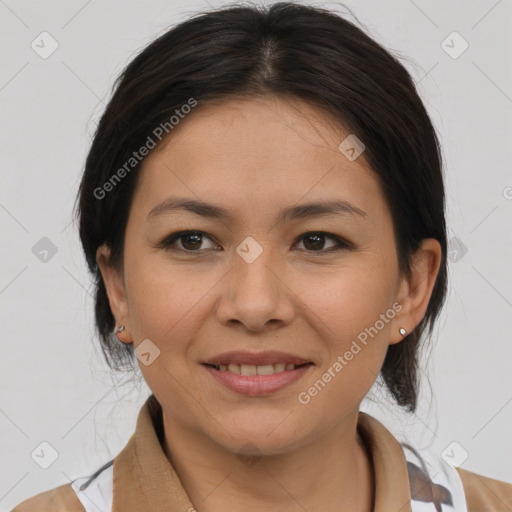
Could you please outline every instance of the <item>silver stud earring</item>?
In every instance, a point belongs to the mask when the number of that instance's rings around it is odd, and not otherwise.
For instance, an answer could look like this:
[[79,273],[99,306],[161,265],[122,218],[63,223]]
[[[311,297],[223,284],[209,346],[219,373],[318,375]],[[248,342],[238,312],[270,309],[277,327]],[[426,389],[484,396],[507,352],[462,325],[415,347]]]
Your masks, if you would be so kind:
[[118,327],[115,332],[118,333],[122,332],[123,330],[124,332],[124,326],[122,325]]
[[399,328],[399,333],[403,336],[404,336],[408,333],[407,332],[404,328],[400,327],[402,328]]

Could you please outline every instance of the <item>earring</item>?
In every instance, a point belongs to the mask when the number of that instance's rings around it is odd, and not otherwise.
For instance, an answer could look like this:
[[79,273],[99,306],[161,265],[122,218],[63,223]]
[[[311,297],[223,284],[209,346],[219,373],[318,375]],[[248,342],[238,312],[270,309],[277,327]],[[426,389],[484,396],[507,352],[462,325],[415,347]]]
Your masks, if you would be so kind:
[[404,328],[400,327],[402,328],[399,328],[399,333],[403,336],[407,334],[407,332]]
[[122,325],[118,327],[115,332],[118,333],[122,332],[123,330],[124,332],[124,326]]

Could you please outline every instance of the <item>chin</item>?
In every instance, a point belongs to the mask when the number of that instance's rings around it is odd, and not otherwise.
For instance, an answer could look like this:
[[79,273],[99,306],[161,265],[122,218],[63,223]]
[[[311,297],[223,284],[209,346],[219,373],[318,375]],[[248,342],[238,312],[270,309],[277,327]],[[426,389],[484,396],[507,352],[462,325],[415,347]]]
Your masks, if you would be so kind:
[[230,418],[222,424],[224,428],[216,431],[222,439],[216,439],[217,443],[223,446],[226,450],[243,455],[252,456],[276,455],[289,451],[291,446],[301,444],[300,440],[308,434],[304,431],[304,421],[300,426],[296,420],[291,418],[289,411],[285,413],[275,411],[266,415],[261,412],[257,414],[252,413]]

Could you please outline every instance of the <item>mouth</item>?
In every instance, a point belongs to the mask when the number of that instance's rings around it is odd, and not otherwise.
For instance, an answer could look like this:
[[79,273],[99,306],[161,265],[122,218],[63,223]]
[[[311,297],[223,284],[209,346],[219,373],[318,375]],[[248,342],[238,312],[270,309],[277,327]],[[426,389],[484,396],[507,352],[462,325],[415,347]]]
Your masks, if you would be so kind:
[[300,364],[288,363],[277,363],[260,365],[240,364],[233,363],[227,364],[215,364],[203,363],[204,365],[221,372],[229,372],[236,375],[248,376],[259,375],[270,375],[282,373],[286,371],[290,371],[313,364],[312,361]]
[[297,382],[311,367],[315,366],[314,362],[293,355],[275,351],[267,351],[262,353],[239,352],[233,352],[221,354],[202,363],[201,364],[215,380],[229,390],[245,395],[252,396],[267,395],[278,391],[285,387]]

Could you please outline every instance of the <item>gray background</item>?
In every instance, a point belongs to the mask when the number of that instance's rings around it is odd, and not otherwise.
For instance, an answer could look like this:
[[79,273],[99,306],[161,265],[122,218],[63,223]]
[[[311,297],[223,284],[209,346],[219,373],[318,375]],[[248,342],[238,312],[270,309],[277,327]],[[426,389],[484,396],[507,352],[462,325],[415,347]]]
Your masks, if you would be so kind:
[[[3,47],[0,70],[1,154],[0,220],[1,226],[0,317],[2,351],[0,374],[1,395],[0,414],[0,511],[6,511],[25,498],[91,472],[118,454],[133,432],[138,409],[150,392],[144,383],[130,383],[129,376],[115,375],[105,365],[93,330],[91,286],[70,212],[95,124],[109,96],[113,81],[134,53],[172,25],[209,4],[171,0],[130,1],[0,1],[0,31]],[[512,9],[511,0],[445,1],[395,0],[346,2],[373,37],[385,47],[404,57],[441,137],[445,159],[450,247],[450,295],[431,348],[424,353],[422,403],[417,413],[409,417],[387,404],[387,397],[377,386],[362,408],[379,418],[400,439],[441,454],[451,443],[456,457],[469,453],[461,467],[512,483],[512,338],[512,249],[511,100],[512,93],[510,36]],[[39,35],[45,30],[59,43],[55,53],[43,60],[30,43],[42,45]],[[30,455],[34,450],[48,458],[51,451],[39,443],[48,441],[59,454],[49,469],[42,469]],[[46,236],[58,250],[45,256],[37,242]],[[458,56],[464,42],[452,32],[457,31],[470,46]],[[342,12],[335,2],[315,3]],[[44,49],[50,49],[50,40],[45,38]]]

